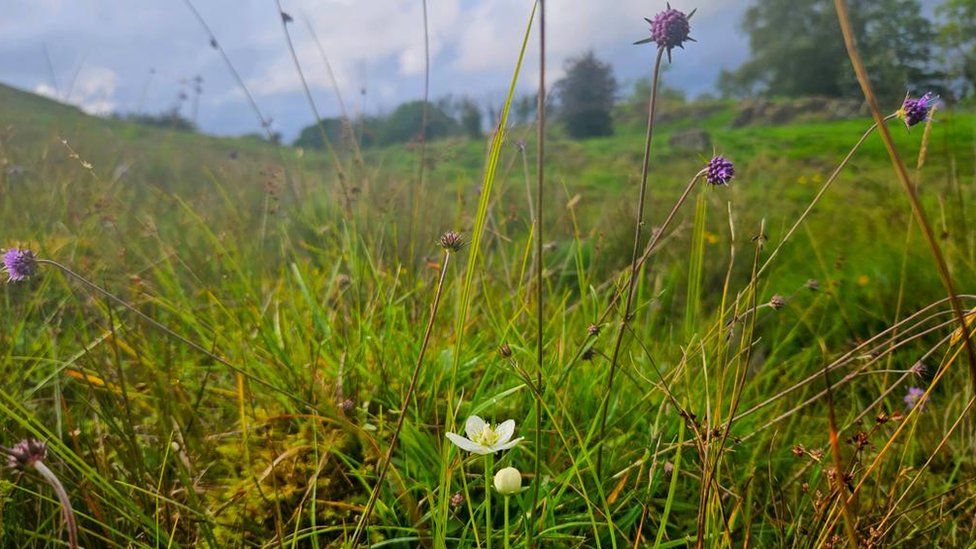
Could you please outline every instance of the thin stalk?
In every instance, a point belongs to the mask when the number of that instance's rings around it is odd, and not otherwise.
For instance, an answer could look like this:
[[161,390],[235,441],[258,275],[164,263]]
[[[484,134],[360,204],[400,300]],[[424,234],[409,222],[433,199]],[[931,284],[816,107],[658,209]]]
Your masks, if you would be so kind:
[[351,216],[351,197],[347,187],[346,178],[339,156],[327,134],[319,112],[309,87],[293,44],[280,0],[276,0],[279,17],[289,51],[302,85],[303,90],[316,121],[323,143],[332,159],[340,185],[340,189],[343,194],[344,207],[347,216]]
[[911,181],[906,168],[893,142],[890,132],[882,116],[865,67],[858,52],[845,0],[833,0],[847,50],[864,95],[875,120],[897,176],[908,198],[917,221],[929,246],[937,267],[939,275],[947,293],[955,316],[960,325],[969,364],[969,370],[972,387],[976,393],[976,351],[969,332],[961,304],[956,293],[952,278],[940,247],[926,215],[914,185]]
[[69,540],[69,546],[73,549],[78,548],[77,533],[77,526],[72,506],[65,489],[56,476],[41,460],[36,460],[32,462],[35,469],[54,490],[60,502],[62,514],[68,534]]
[[854,524],[855,520],[851,508],[851,501],[844,498],[845,483],[843,479],[844,471],[834,406],[829,375],[825,368],[823,373],[827,396],[829,431],[829,440],[835,474],[835,488],[840,496],[845,528],[851,548],[858,549],[858,539]]
[[37,264],[42,265],[49,265],[55,267],[67,275],[73,278],[92,290],[130,311],[151,326],[163,332],[169,336],[227,367],[239,374],[277,393],[290,398],[300,404],[314,408],[313,404],[293,395],[254,375],[233,364],[228,360],[208,350],[199,344],[177,333],[170,328],[149,316],[115,295],[59,262],[47,259],[38,259]]
[[362,155],[362,151],[356,138],[351,118],[341,93],[338,82],[328,57],[311,23],[310,19],[306,16],[304,19],[307,29],[311,35],[324,64],[340,109],[342,116],[342,124],[344,133],[349,141],[355,155],[355,160],[365,178],[365,163]]
[[624,311],[617,334],[612,355],[609,374],[603,402],[600,413],[600,425],[599,448],[597,454],[597,475],[602,477],[603,442],[605,437],[606,419],[609,403],[609,396],[612,391],[614,379],[626,326],[631,316],[639,269],[640,246],[642,231],[644,223],[644,212],[649,164],[653,134],[658,83],[661,64],[664,51],[664,47],[659,47],[654,65],[648,114],[644,153],[641,171],[641,177],[631,265]]
[[486,526],[485,540],[486,548],[491,549],[492,531],[492,521],[491,504],[492,494],[491,492],[492,482],[493,454],[488,453],[485,457],[484,471],[485,491],[485,528]]
[[419,213],[419,206],[423,192],[427,145],[426,134],[429,115],[428,111],[430,80],[429,39],[427,0],[421,0],[422,8],[424,47],[424,83],[423,100],[421,112],[421,124],[419,136],[420,154],[416,186],[408,192],[409,212],[407,236],[408,261],[413,262],[416,219]]
[[505,495],[504,500],[504,549],[510,549],[510,517],[509,504],[510,496]]
[[243,92],[252,110],[257,117],[261,126],[265,131],[269,140],[272,140],[273,136],[270,130],[270,124],[264,116],[246,85],[223,48],[217,40],[215,35],[206,21],[190,0],[184,0],[184,2],[207,33],[210,39],[210,45],[219,52],[229,70],[236,82]]
[[436,315],[439,308],[451,255],[450,250],[445,250],[444,259],[420,349],[405,399],[387,449],[381,464],[378,476],[364,511],[360,518],[353,536],[350,547],[356,547],[365,529],[365,526],[378,498],[379,491],[389,468],[394,450],[404,423],[407,412],[418,382],[425,355],[428,348]]
[[[532,547],[536,513],[540,491],[542,443],[541,439],[542,427],[542,406],[544,347],[544,335],[543,234],[543,205],[545,173],[544,165],[545,151],[545,96],[546,92],[545,81],[545,0],[539,0],[540,49],[539,66],[539,89],[537,95],[537,162],[536,217],[535,221],[536,231],[536,252],[535,256],[537,317],[536,349],[537,369],[536,386],[538,390],[535,395],[535,414],[536,418],[534,438],[533,492],[529,518],[526,529],[527,545]],[[508,499],[506,496],[506,537],[505,544],[508,548]]]

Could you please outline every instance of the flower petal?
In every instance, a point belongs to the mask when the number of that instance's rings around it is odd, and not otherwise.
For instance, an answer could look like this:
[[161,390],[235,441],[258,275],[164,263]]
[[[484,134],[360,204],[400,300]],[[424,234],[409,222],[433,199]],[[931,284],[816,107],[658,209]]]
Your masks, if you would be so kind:
[[481,455],[492,453],[492,450],[485,447],[459,435],[452,433],[446,433],[447,438],[453,443],[463,450]]
[[509,449],[515,446],[524,439],[524,437],[520,437],[515,439],[504,444],[496,445],[490,449],[495,452]]
[[498,435],[497,441],[495,446],[508,442],[514,434],[515,430],[515,420],[510,419],[497,426],[494,432]]
[[473,415],[467,418],[465,426],[465,431],[469,439],[474,439],[482,433],[486,423],[483,419],[476,415]]

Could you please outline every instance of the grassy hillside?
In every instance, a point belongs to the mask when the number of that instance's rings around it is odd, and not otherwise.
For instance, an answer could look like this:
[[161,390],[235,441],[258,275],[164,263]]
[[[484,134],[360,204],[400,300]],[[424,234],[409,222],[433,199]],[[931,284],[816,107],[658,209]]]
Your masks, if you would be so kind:
[[[699,117],[673,120],[659,126],[652,155],[647,234],[660,225],[688,181],[712,155],[677,151],[667,144],[674,133],[703,128],[717,151],[735,160],[737,175],[729,187],[696,186],[642,271],[613,389],[606,391],[609,366],[622,311],[610,306],[629,265],[643,140],[639,123],[624,123],[614,137],[581,142],[565,140],[556,128],[548,142],[544,258],[545,368],[536,386],[532,218],[528,204],[535,175],[533,128],[514,128],[504,146],[486,212],[486,233],[466,283],[473,245],[447,255],[435,244],[439,234],[458,229],[470,243],[488,153],[484,142],[442,141],[429,145],[423,187],[418,186],[418,145],[366,151],[361,164],[351,143],[338,144],[340,164],[320,153],[101,120],[45,99],[0,86],[0,248],[24,247],[65,265],[211,354],[172,337],[50,263],[29,281],[3,285],[0,321],[0,445],[31,436],[48,441],[48,464],[62,480],[77,512],[83,546],[337,546],[352,537],[401,410],[407,419],[373,515],[368,540],[378,546],[483,545],[487,517],[501,540],[505,504],[511,505],[510,539],[523,544],[535,486],[541,491],[533,530],[544,546],[685,546],[703,526],[709,546],[820,547],[845,535],[840,502],[860,482],[859,497],[846,512],[864,543],[915,546],[931,539],[962,547],[973,538],[974,460],[970,381],[934,265],[878,137],[872,135],[788,241],[788,231],[871,121],[865,119],[732,128],[736,105],[724,104]],[[967,309],[976,305],[976,114],[939,111],[928,130],[892,123]],[[57,501],[35,474],[0,478],[0,540],[4,546],[54,546],[62,538]],[[486,518],[485,459],[455,449],[445,437],[475,413],[495,423],[511,418],[525,440],[493,463],[520,469],[529,488],[506,500],[495,493]],[[911,413],[903,401],[910,386],[932,390],[924,406]],[[426,345],[422,335],[444,269],[441,306]],[[421,349],[427,352],[413,402],[403,402]],[[836,419],[840,453],[830,451],[830,412]],[[600,440],[597,421],[605,397],[610,421]],[[537,402],[542,411],[540,441],[534,440]],[[704,506],[699,498],[708,475],[714,475]]]

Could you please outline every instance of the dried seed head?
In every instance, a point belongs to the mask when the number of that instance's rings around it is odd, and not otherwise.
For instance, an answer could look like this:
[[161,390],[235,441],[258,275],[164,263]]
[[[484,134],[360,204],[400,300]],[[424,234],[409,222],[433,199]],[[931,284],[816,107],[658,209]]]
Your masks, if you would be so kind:
[[820,284],[818,280],[814,279],[808,279],[806,283],[805,282],[805,287],[809,290],[815,292],[820,290]]
[[599,334],[600,332],[600,326],[599,326],[595,324],[592,324],[588,326],[587,331],[589,335],[595,336]]
[[920,360],[911,367],[909,371],[913,374],[921,377],[926,373],[927,369],[925,365]]
[[585,349],[581,355],[581,358],[586,361],[592,360],[595,354],[595,349],[592,347],[588,347],[590,348]]
[[769,306],[775,310],[780,310],[785,307],[787,302],[786,298],[776,293],[769,301]]
[[499,355],[503,358],[509,358],[514,354],[511,348],[508,343],[504,343],[498,348]]
[[439,238],[439,244],[444,250],[452,252],[458,252],[464,247],[464,242],[461,234],[453,231],[448,231]]
[[339,408],[343,411],[348,412],[354,408],[354,400],[347,398],[342,401],[339,405]]
[[796,444],[791,447],[791,452],[794,456],[799,457],[803,456],[805,453],[805,449],[802,445],[798,444]]

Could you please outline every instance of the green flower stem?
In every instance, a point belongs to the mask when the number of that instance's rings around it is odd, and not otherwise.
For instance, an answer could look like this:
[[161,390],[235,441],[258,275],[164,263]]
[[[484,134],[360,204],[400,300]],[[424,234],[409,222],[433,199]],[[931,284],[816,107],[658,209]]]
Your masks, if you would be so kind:
[[491,549],[492,526],[491,502],[492,490],[492,480],[493,458],[493,454],[487,454],[485,457],[485,468],[484,472],[485,484],[485,521],[486,529],[485,538],[486,548]]
[[510,545],[510,532],[509,509],[509,504],[510,496],[505,494],[504,503],[504,548],[509,549]]
[[78,547],[77,534],[77,524],[70,500],[65,490],[55,474],[40,460],[33,461],[33,466],[40,475],[54,490],[58,498],[61,507],[62,515],[68,533],[69,541],[69,547],[73,549]]

